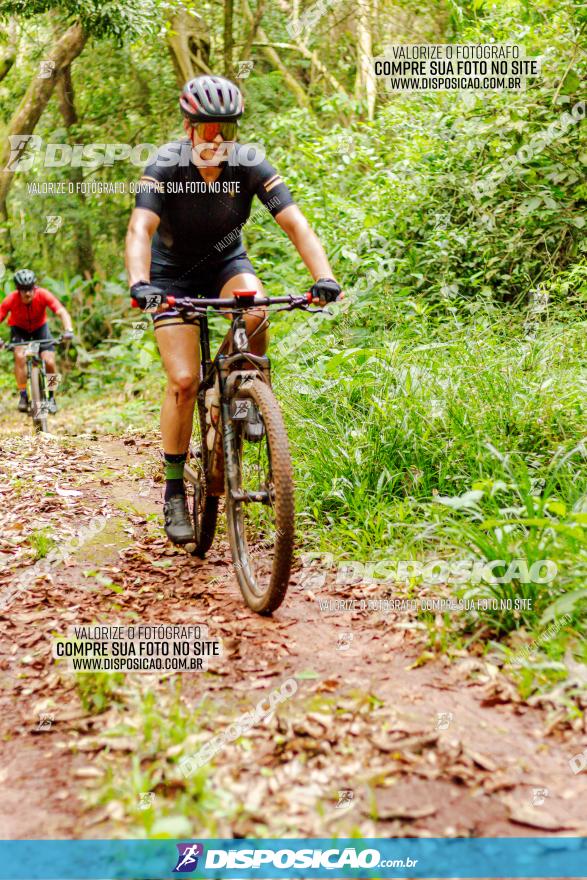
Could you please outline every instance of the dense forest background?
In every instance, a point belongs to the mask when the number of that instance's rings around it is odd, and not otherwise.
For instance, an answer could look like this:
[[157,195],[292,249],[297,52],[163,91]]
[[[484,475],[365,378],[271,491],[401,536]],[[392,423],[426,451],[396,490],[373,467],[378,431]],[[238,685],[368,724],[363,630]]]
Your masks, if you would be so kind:
[[[471,624],[491,634],[541,626],[558,614],[570,612],[573,622],[547,645],[556,659],[583,623],[587,489],[585,437],[585,307],[587,287],[585,220],[587,148],[585,137],[586,8],[567,0],[529,2],[338,0],[318,5],[297,0],[203,0],[197,3],[1,0],[0,119],[3,134],[33,133],[49,144],[161,144],[182,134],[177,88],[202,70],[235,76],[247,99],[240,140],[262,143],[323,242],[347,295],[344,306],[309,326],[304,316],[277,320],[272,328],[277,390],[285,402],[298,473],[300,522],[312,547],[364,559],[471,553],[490,559],[556,559],[559,575],[552,583],[496,585],[496,592],[527,595],[534,600],[532,612],[492,614]],[[77,339],[65,390],[73,395],[108,396],[109,407],[96,416],[105,430],[122,431],[129,425],[154,424],[162,379],[151,332],[133,333],[123,266],[124,237],[133,199],[131,195],[31,195],[32,181],[135,181],[141,169],[125,160],[97,168],[42,167],[35,151],[28,171],[0,172],[2,282],[9,292],[13,267],[29,265],[74,315]],[[523,92],[391,93],[373,78],[371,59],[393,43],[486,43],[515,42],[542,61],[542,71]],[[303,289],[310,280],[295,251],[268,214],[256,210],[244,233],[248,251],[269,292]],[[537,667],[528,672],[527,687],[546,673]],[[40,75],[49,60],[51,76]]]
[[[481,199],[475,196],[474,182],[483,181],[585,97],[584,10],[572,2],[427,3],[351,2],[298,3],[281,0],[250,7],[249,0],[193,3],[0,2],[3,15],[0,108],[3,134],[33,133],[49,144],[160,144],[183,133],[177,105],[178,87],[189,77],[208,70],[237,77],[247,101],[240,139],[262,142],[321,235],[345,283],[364,275],[366,262],[388,262],[395,286],[426,292],[428,299],[460,294],[514,300],[576,268],[584,251],[585,152],[581,149],[583,106],[569,124],[524,156]],[[7,267],[32,263],[46,276],[60,280],[64,293],[76,289],[75,276],[103,281],[121,279],[122,245],[133,196],[41,196],[28,193],[31,181],[136,181],[141,168],[122,160],[100,168],[41,167],[39,151],[29,151],[36,158],[29,170],[1,176],[0,209],[6,213],[0,247]],[[514,42],[542,60],[542,72],[524,92],[391,94],[373,76],[371,59],[390,43],[443,42]],[[295,257],[268,219],[249,228],[248,242],[270,284],[294,284],[299,271]],[[58,233],[45,233],[47,216],[62,217]]]

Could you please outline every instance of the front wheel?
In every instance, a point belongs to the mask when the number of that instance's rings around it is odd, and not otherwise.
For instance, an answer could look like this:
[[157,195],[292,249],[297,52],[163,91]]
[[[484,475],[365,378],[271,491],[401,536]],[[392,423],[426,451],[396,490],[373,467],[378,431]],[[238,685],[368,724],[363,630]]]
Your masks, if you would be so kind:
[[44,387],[39,366],[33,365],[31,369],[31,377],[30,381],[31,387],[31,410],[34,427],[36,431],[44,432],[48,431],[47,411],[44,398]]
[[198,400],[198,425],[196,442],[190,445],[189,455],[184,468],[184,476],[188,483],[193,487],[192,510],[195,538],[195,544],[191,554],[203,558],[211,547],[215,534],[219,502],[219,498],[210,494],[209,489],[209,481],[206,475],[209,470],[209,464],[210,454],[207,448],[207,436],[205,414],[203,401]]
[[[241,385],[230,402],[234,459],[226,469],[226,510],[229,538],[237,580],[248,606],[257,613],[268,614],[277,609],[284,599],[287,590],[293,557],[295,516],[293,475],[288,440],[280,408],[270,387],[258,377]],[[244,413],[263,426],[261,434],[250,431]]]

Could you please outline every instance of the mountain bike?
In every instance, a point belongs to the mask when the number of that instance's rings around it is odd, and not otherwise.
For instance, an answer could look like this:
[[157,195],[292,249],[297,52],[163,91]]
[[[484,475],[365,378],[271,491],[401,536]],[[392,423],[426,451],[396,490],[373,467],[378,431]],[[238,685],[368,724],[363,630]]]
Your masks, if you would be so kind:
[[65,338],[61,336],[56,339],[10,343],[0,343],[0,348],[10,351],[20,347],[25,347],[25,355],[27,375],[27,392],[29,401],[28,414],[32,419],[35,430],[39,432],[46,432],[48,428],[48,391],[55,389],[59,374],[47,374],[44,361],[40,354],[48,344],[60,345]]
[[[244,316],[247,309],[264,307],[284,312],[299,309],[315,312],[324,310],[310,308],[312,293],[267,298],[254,290],[236,290],[232,299],[201,299],[166,297],[166,302],[189,320],[198,318],[200,330],[201,370],[197,395],[196,436],[190,447],[184,475],[192,491],[191,506],[195,535],[192,554],[203,559],[212,544],[216,529],[220,498],[224,495],[229,542],[237,581],[247,605],[258,613],[269,614],[278,608],[286,594],[293,559],[295,519],[293,474],[287,435],[279,405],[272,390],[269,357],[251,354]],[[211,359],[207,309],[230,311],[231,333]],[[216,415],[212,410],[215,399]]]

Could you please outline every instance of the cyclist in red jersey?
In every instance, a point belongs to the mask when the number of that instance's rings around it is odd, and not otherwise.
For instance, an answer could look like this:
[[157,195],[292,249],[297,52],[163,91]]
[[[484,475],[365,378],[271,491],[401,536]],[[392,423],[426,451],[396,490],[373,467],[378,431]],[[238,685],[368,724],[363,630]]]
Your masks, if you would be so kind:
[[[0,305],[0,324],[9,315],[8,324],[11,329],[11,343],[19,343],[34,340],[43,342],[41,354],[48,374],[56,374],[55,347],[47,322],[46,309],[50,309],[61,319],[64,329],[64,338],[73,338],[73,333],[71,317],[65,308],[54,295],[44,288],[36,286],[36,275],[30,270],[24,269],[16,272],[14,278],[17,289],[8,295]],[[26,369],[24,351],[23,347],[14,349],[14,368],[16,380],[20,395],[18,406],[18,411],[27,412],[28,398],[26,390]],[[55,413],[57,408],[53,390],[49,394],[49,412]]]

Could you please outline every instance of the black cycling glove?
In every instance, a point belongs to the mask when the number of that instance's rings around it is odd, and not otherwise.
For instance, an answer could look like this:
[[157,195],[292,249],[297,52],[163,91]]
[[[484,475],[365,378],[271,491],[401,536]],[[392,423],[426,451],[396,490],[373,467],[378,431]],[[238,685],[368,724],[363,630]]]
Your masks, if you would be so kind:
[[326,278],[322,278],[317,280],[312,287],[311,292],[314,298],[318,298],[322,305],[333,302],[335,301],[341,292],[341,287],[334,279]]
[[130,291],[131,298],[135,300],[139,308],[144,311],[148,309],[154,309],[164,301],[164,295],[161,289],[144,281],[139,281],[131,286]]

